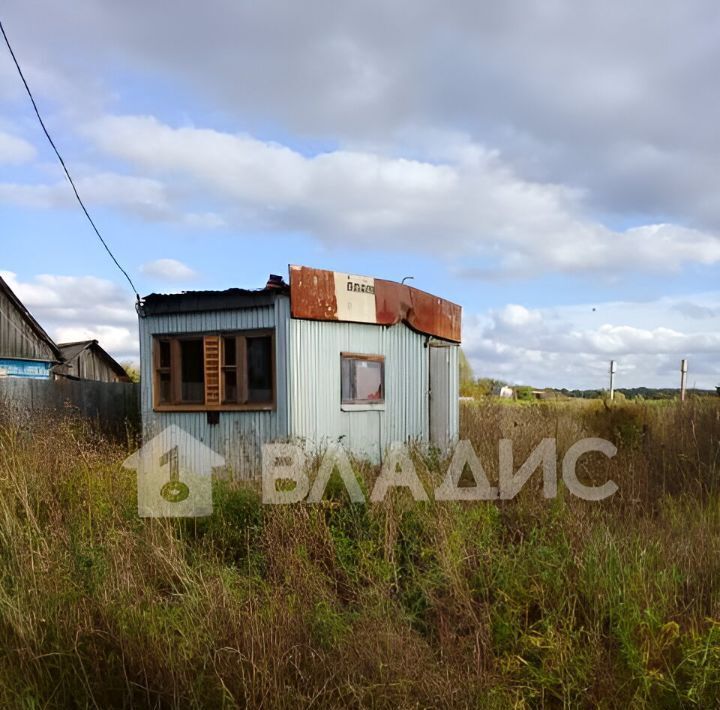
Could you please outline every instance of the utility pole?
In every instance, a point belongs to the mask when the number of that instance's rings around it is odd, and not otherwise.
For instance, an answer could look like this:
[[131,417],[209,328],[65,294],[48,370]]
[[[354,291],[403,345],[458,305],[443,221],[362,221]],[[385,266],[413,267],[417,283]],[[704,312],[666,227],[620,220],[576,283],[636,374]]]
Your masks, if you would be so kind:
[[609,396],[610,400],[614,400],[614,377],[616,370],[616,363],[613,359],[610,362],[610,371],[609,369],[610,379]]
[[688,368],[687,359],[681,359],[681,374],[680,397],[680,401],[685,401],[686,396],[686,392],[687,372]]

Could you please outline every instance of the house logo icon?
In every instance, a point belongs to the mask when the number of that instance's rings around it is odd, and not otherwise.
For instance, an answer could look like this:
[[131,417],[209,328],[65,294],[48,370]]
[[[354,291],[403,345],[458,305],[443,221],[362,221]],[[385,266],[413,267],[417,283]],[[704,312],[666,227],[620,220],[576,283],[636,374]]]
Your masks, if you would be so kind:
[[145,444],[123,462],[123,467],[137,470],[138,512],[141,517],[198,517],[212,514],[212,470],[225,465],[225,459],[207,446],[176,425],[171,425]]

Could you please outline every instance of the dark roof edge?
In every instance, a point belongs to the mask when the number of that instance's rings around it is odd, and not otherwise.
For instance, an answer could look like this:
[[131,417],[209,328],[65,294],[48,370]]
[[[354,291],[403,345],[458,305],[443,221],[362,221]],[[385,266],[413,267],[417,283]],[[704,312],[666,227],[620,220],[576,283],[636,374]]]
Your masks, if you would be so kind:
[[83,344],[85,348],[92,344],[93,342],[98,343],[97,339],[89,339],[85,340],[82,340],[58,343],[57,344],[60,349],[78,345]]
[[223,291],[200,291],[175,294],[150,294],[143,299],[139,307],[139,313],[141,317],[177,313],[188,313],[223,310],[272,305],[279,295],[289,296],[289,288],[273,288],[254,291],[239,289],[230,289]]

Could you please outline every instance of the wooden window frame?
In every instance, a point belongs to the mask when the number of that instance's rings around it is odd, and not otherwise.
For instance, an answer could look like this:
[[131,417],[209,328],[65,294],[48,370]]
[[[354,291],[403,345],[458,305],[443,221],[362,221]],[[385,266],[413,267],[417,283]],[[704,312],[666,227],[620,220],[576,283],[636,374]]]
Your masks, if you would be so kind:
[[[153,410],[157,412],[260,411],[275,411],[277,407],[277,391],[275,333],[275,329],[249,329],[242,330],[219,331],[196,333],[178,333],[156,334],[152,336],[152,349],[153,373],[152,384]],[[272,397],[270,402],[261,402],[225,403],[223,370],[225,338],[236,337],[238,343],[249,337],[263,337],[270,336]],[[205,397],[205,403],[180,403],[181,373],[180,340],[203,340]],[[219,339],[219,352],[217,375],[219,379],[219,396],[217,402],[208,402],[209,396],[216,397],[208,382],[208,350],[212,348],[211,339]],[[170,388],[173,402],[160,402],[160,373],[170,372]],[[160,368],[160,341],[170,341],[170,368]],[[236,350],[236,366],[238,373],[238,387],[242,386],[246,388],[247,366],[243,356],[245,364],[241,367],[239,359],[240,353]]]
[[[351,408],[356,407],[364,409],[369,408],[384,408],[386,400],[385,371],[385,356],[377,354],[370,354],[350,352],[340,352],[340,375],[341,379],[340,386],[340,403],[342,408],[349,408],[347,411],[353,411]],[[377,362],[381,363],[381,377],[382,399],[352,400],[347,400],[343,399],[342,386],[342,363],[344,359],[351,360],[357,360],[369,362]]]

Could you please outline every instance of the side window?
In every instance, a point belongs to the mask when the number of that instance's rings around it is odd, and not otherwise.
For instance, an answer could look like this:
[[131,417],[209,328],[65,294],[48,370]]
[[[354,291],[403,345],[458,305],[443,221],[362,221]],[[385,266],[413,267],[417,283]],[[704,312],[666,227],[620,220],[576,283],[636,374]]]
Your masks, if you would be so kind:
[[156,400],[161,404],[198,404],[204,402],[204,368],[203,338],[166,338],[155,340]]
[[257,337],[247,337],[246,342],[247,390],[249,402],[258,403],[273,402],[273,383],[274,375],[273,371],[272,338],[268,336],[259,336]]
[[377,355],[369,355],[341,353],[341,404],[362,404],[383,403],[385,397],[384,374],[384,357]]
[[154,407],[165,410],[271,409],[275,406],[274,363],[274,348],[272,331],[249,331],[240,333],[224,333],[217,335],[193,336],[157,336],[154,340]]
[[204,362],[203,341],[201,337],[196,339],[184,339],[179,341],[180,363],[180,402],[193,404],[204,403]]
[[166,339],[155,341],[155,369],[156,373],[155,382],[155,393],[156,401],[162,404],[170,403],[173,399],[171,385],[171,341]]
[[274,373],[273,340],[271,335],[235,335],[223,337],[222,379],[223,383],[223,403],[250,404],[272,403],[274,399]]
[[241,399],[238,387],[239,380],[238,375],[238,336],[225,336],[223,338],[222,379],[223,403],[236,403],[243,400]]

